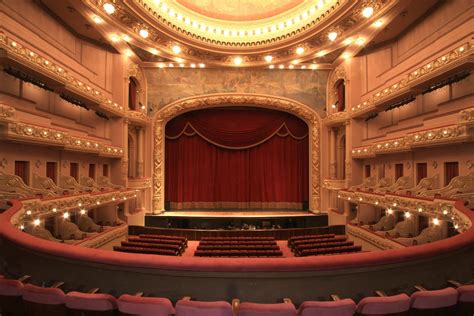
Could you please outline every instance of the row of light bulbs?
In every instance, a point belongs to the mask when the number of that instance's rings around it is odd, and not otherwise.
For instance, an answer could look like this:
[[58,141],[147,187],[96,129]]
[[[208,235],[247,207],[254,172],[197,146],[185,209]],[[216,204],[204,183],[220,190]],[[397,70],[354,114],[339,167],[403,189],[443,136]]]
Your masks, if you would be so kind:
[[[359,37],[355,39],[351,37],[344,39],[343,44],[348,45],[354,43],[359,46],[365,45],[366,39],[363,37]],[[107,2],[102,6],[107,14],[113,14],[115,11],[115,7],[111,2]],[[131,40],[130,36],[126,35],[126,34],[121,37],[116,34],[112,34],[110,37],[113,42],[116,42],[122,39],[127,42]],[[367,18],[373,15],[374,9],[369,6],[362,9],[362,15]],[[233,64],[237,66],[243,65],[244,59],[240,56],[235,56],[233,59]],[[149,36],[149,32],[146,28],[142,28],[137,32],[142,38],[146,38]],[[338,35],[337,31],[332,31],[327,34],[329,40],[334,41],[337,39]],[[295,52],[298,56],[304,54],[305,48],[302,46],[295,47]],[[175,54],[179,54],[182,50],[180,46],[176,44],[171,47],[171,49]],[[103,19],[96,15],[91,18],[95,23],[99,24],[103,22]],[[373,26],[378,28],[384,24],[383,20],[379,19],[373,23]],[[267,63],[271,63],[274,58],[272,55],[266,55],[264,58]],[[151,54],[157,55],[160,53],[155,47],[149,50]],[[321,57],[325,55],[326,51],[321,51],[316,54],[317,57]],[[346,52],[341,56],[345,59],[351,57],[350,53]],[[129,50],[124,53],[129,57],[133,55],[132,51]],[[198,64],[193,67],[191,63],[192,68],[200,67],[201,69],[203,64]],[[284,69],[285,67],[280,64],[279,69]],[[177,60],[180,62],[179,66],[182,67],[182,60]],[[290,65],[289,69],[293,69],[295,67]],[[272,70],[275,66],[268,67]]]

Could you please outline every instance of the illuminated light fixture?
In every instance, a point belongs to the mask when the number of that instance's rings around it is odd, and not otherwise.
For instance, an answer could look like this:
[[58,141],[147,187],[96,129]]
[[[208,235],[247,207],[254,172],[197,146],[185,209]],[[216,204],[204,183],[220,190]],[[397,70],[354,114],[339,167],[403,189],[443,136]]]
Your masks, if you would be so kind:
[[131,50],[127,50],[125,53],[125,54],[127,57],[131,57],[133,54]]
[[35,219],[33,222],[33,223],[35,226],[39,226],[41,222],[40,219]]
[[191,68],[196,68],[196,64],[193,63],[189,66],[191,66]]
[[[146,108],[143,104],[141,107],[142,111],[143,110]],[[99,200],[98,202],[97,200],[96,205],[100,205],[101,204]]]
[[294,66],[295,65],[301,62],[299,61],[301,60],[294,60],[291,62]]
[[236,57],[233,59],[233,63],[238,66],[242,64],[243,60],[241,57]]
[[302,65],[301,68],[302,69],[306,69],[306,65]]
[[384,23],[382,19],[380,19],[378,20],[373,23],[373,26],[377,28],[381,27]]
[[410,218],[411,214],[409,212],[405,212],[404,216],[405,214],[405,218]]
[[438,218],[434,218],[432,221],[434,225],[439,225],[440,222]]
[[378,205],[380,203],[377,201],[375,201],[375,205]]
[[361,197],[359,197],[359,201],[363,201],[363,198]]
[[205,68],[205,64],[203,63],[199,63],[199,67],[201,68]]
[[421,213],[423,210],[420,206],[418,209],[418,213],[419,211]]
[[[142,110],[145,110],[146,108],[145,104],[144,106],[143,104],[141,107]],[[100,204],[100,202],[97,202],[97,204]]]
[[52,212],[57,212],[57,210],[58,209],[54,208],[53,207]]
[[171,63],[169,63],[168,66],[169,67],[171,68],[175,66]]
[[443,210],[442,214],[443,212],[443,215],[447,215],[448,213],[448,211],[447,210]]
[[122,36],[122,39],[126,42],[130,42],[131,40],[131,38],[127,35],[126,34]]
[[290,64],[292,65],[288,65],[290,66],[287,68],[292,69],[294,68],[294,65]]
[[153,48],[151,50],[150,48],[150,53],[154,55],[158,55],[158,53],[159,53],[157,49]]
[[25,228],[25,226],[24,225],[20,225],[19,229],[20,227],[20,230],[24,230]]
[[96,15],[95,14],[92,18],[93,22],[97,24],[99,24],[103,23],[103,19],[100,17]]
[[373,15],[374,11],[374,10],[371,6],[363,8],[362,13],[362,15],[366,18],[368,18]]
[[299,55],[303,54],[305,50],[304,47],[299,47],[296,49],[296,53]]
[[182,63],[184,62],[184,59],[178,57],[174,59],[177,61],[175,62]]
[[396,207],[397,205],[397,203],[393,203],[393,207]]
[[351,54],[348,52],[346,52],[342,54],[342,57],[345,59],[347,59],[351,57]]
[[324,50],[320,51],[316,54],[317,57],[321,57],[325,56],[327,52]]
[[180,63],[179,65],[182,69],[184,66],[184,64]]
[[317,69],[317,65],[316,64],[312,64],[311,67],[312,70],[316,70]]
[[103,5],[103,8],[107,14],[113,14],[115,12],[115,8],[113,4],[108,2]]
[[279,68],[280,69],[284,69],[284,65],[279,65],[278,69]]
[[160,68],[164,68],[164,64],[163,63],[159,63],[158,66]]
[[337,32],[330,32],[329,34],[328,32],[328,37],[330,41],[332,41],[336,40],[337,36],[338,36]]
[[86,210],[85,209],[81,209],[80,212],[81,215],[85,215],[86,214]]
[[454,228],[457,229],[459,228],[459,225],[458,224],[454,224]]
[[464,47],[460,47],[459,50],[461,52],[465,51],[464,50]]
[[266,55],[264,58],[266,62],[270,63],[273,59],[273,56],[269,55]]
[[361,37],[356,40],[356,44],[360,46],[364,44],[366,40],[364,40],[366,39]]
[[63,212],[63,218],[65,219],[69,218],[69,212],[65,212],[64,214]]
[[31,212],[33,211],[30,210],[26,211],[27,216],[28,215],[31,215],[33,213]]
[[112,201],[115,201],[116,200],[114,196],[112,199]]
[[389,215],[393,214],[393,211],[390,207],[387,211],[387,212]]
[[273,65],[269,65],[269,69],[274,69],[275,66]]
[[332,104],[331,106],[334,110],[335,109],[337,108],[336,104]]
[[176,54],[179,54],[181,51],[181,47],[177,45],[175,45],[172,47],[172,51]]
[[343,42],[345,45],[349,45],[353,43],[354,39],[353,41],[353,38],[349,37],[350,38],[346,38]]
[[351,197],[348,197],[348,200],[351,200]]
[[110,38],[113,42],[117,42],[121,39],[120,38],[118,35],[114,34],[113,33],[110,37]]
[[150,35],[149,34],[148,30],[144,29],[141,29],[139,32],[139,34],[142,38],[146,38]]

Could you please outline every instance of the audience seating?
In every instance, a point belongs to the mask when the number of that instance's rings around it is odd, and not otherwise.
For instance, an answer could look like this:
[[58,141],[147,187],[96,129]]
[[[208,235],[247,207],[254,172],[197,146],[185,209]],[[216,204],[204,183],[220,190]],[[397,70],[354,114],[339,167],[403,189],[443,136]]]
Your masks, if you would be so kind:
[[356,307],[355,302],[351,299],[339,299],[334,301],[307,301],[302,303],[299,307],[297,312],[297,316],[350,316],[354,315]]
[[270,304],[248,303],[250,302],[238,303],[237,311],[238,309],[237,315],[240,316],[296,316],[296,311],[295,307],[292,302],[288,300],[282,303]]
[[362,299],[358,304],[356,308],[356,315],[361,316],[379,315],[402,316],[407,316],[410,309],[410,299],[408,295],[404,294],[400,294],[398,295],[389,296],[367,297]]
[[206,302],[198,301],[192,301],[186,298],[185,299],[179,300],[176,304],[176,316],[233,316],[233,313],[231,304],[225,301]]
[[116,298],[111,295],[107,294],[95,293],[84,293],[73,291],[67,294],[65,298],[65,304],[68,311],[68,316],[91,316],[100,315],[109,316],[116,315],[117,307],[117,302]]
[[22,297],[26,315],[31,316],[42,316],[46,315],[51,316],[62,316],[66,315],[65,297],[67,297],[62,290],[58,288],[59,286],[55,284],[51,287],[42,287],[30,284],[25,284],[22,290]]
[[0,279],[0,311],[2,316],[6,316],[23,315],[24,311],[22,300],[22,292],[24,285],[22,281],[26,281],[28,279],[25,277],[20,280],[16,280],[8,279],[2,276]]
[[456,307],[458,299],[458,291],[452,288],[448,288],[437,290],[427,290],[417,285],[418,292],[413,293],[411,296],[410,306],[412,310],[412,314],[418,316],[438,315],[439,316],[450,316],[456,314]]
[[194,256],[209,257],[281,257],[283,254],[273,237],[209,237],[201,239]]
[[122,242],[120,246],[114,246],[114,251],[148,254],[177,256],[181,255],[187,247],[187,238],[183,237],[162,235],[142,234],[136,236],[130,235],[127,241]]
[[291,237],[288,241],[288,245],[295,255],[296,256],[304,256],[317,255],[336,254],[358,252],[362,250],[362,246],[356,246],[352,241],[348,241],[346,236],[331,234],[322,234],[318,235],[308,235]]
[[159,249],[140,247],[134,247],[118,246],[114,246],[113,249],[115,251],[133,253],[150,254],[159,255],[163,255],[176,256],[180,254],[178,253],[180,252],[166,249]]
[[124,294],[119,297],[118,302],[118,309],[122,316],[136,315],[145,316],[167,316],[175,314],[175,310],[170,300],[169,299],[154,297],[143,297],[140,292],[140,295],[134,295]]
[[457,315],[462,316],[472,316],[474,313],[474,285],[463,285],[458,282],[451,280],[447,281],[456,288],[459,294],[458,299]]

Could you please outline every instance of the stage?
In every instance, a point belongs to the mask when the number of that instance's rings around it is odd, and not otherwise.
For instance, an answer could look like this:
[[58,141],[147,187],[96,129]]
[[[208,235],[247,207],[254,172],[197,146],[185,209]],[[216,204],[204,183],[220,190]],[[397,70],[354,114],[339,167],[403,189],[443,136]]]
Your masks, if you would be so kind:
[[286,210],[282,211],[276,210],[271,211],[263,210],[250,210],[246,211],[238,210],[191,210],[187,211],[167,211],[163,213],[155,215],[150,214],[145,216],[145,226],[150,227],[188,229],[215,229],[238,230],[273,229],[320,227],[327,226],[328,222],[327,218],[327,214],[315,214],[309,211],[293,210]]

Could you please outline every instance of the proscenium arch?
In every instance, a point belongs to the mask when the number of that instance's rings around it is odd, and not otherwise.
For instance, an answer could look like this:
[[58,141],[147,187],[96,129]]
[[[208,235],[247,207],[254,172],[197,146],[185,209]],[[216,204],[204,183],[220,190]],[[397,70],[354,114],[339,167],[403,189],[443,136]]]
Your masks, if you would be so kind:
[[165,129],[166,123],[175,117],[189,111],[208,108],[228,106],[241,106],[258,107],[284,111],[292,114],[305,121],[308,126],[309,144],[309,173],[309,190],[310,194],[309,199],[309,209],[314,212],[319,212],[321,205],[321,193],[320,150],[321,120],[317,112],[307,105],[294,100],[277,96],[257,94],[233,93],[226,93],[224,94],[210,94],[195,96],[175,101],[166,105],[155,114],[153,122],[154,130],[153,169],[153,213],[157,214],[164,211],[165,197],[164,198],[165,160]]

